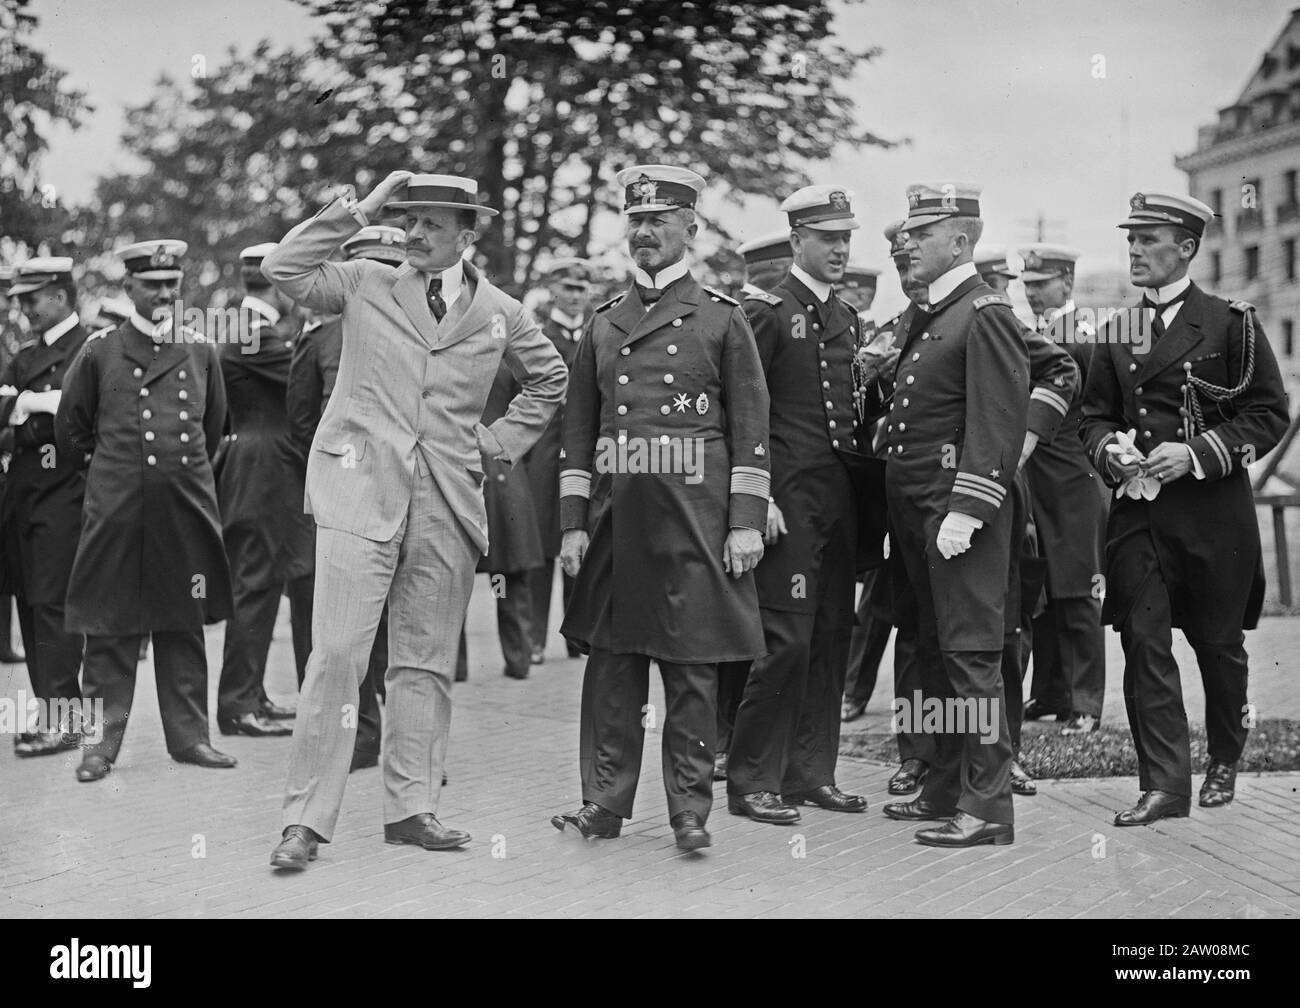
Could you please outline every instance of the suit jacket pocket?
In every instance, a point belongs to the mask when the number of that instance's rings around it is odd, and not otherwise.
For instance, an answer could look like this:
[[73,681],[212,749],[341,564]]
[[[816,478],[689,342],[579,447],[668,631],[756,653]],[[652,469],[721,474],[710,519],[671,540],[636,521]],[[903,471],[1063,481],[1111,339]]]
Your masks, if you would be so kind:
[[366,440],[360,437],[352,438],[341,436],[322,441],[316,445],[316,451],[339,458],[341,467],[348,469],[355,468],[357,464],[365,455],[367,444]]

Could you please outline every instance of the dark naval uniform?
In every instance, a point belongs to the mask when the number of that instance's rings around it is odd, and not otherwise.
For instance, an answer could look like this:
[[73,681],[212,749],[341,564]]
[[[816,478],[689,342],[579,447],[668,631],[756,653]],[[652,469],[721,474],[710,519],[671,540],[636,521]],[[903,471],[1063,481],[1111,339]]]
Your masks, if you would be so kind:
[[231,589],[211,465],[226,419],[226,398],[216,349],[191,329],[167,340],[150,336],[150,325],[137,317],[90,337],[68,372],[55,424],[59,456],[89,462],[81,532],[67,598],[67,630],[85,634],[84,697],[105,701],[104,738],[90,752],[115,761],[131,707],[141,635],[152,634],[160,706],[168,750],[172,755],[207,741],[207,670],[202,626],[225,619],[231,614]]
[[[1162,486],[1153,500],[1121,496],[1111,504],[1107,530],[1103,620],[1119,630],[1125,653],[1124,696],[1140,767],[1140,788],[1191,795],[1189,738],[1178,668],[1172,653],[1171,628],[1182,629],[1196,654],[1206,695],[1206,723],[1210,760],[1231,766],[1239,760],[1247,735],[1247,661],[1242,630],[1256,627],[1265,590],[1260,541],[1247,465],[1275,447],[1288,425],[1287,398],[1275,357],[1247,302],[1227,302],[1190,284],[1180,310],[1148,353],[1138,353],[1115,319],[1102,329],[1085,390],[1080,435],[1094,465],[1113,486],[1105,448],[1116,440],[1116,431],[1136,430],[1135,446],[1146,456],[1160,443],[1189,444],[1204,479],[1191,472]],[[1149,328],[1151,311],[1141,307],[1141,323]]]
[[[771,403],[770,418],[772,496],[784,516],[788,532],[767,549],[755,572],[767,654],[752,665],[733,729],[728,770],[728,794],[741,795],[764,792],[798,795],[835,782],[839,737],[839,712],[854,616],[854,592],[861,506],[870,474],[878,495],[880,463],[871,458],[870,435],[854,410],[858,397],[853,362],[861,340],[861,321],[834,293],[824,304],[792,273],[769,294],[749,294],[744,303],[766,378]],[[879,390],[873,385],[869,416],[883,412]]]
[[[78,681],[84,643],[82,635],[65,630],[65,603],[80,531],[86,472],[74,457],[60,455],[55,444],[55,414],[34,412],[21,424],[12,427],[13,446],[3,503],[4,549],[9,581],[15,587],[28,670],[35,696],[43,700],[79,698],[81,693]],[[70,326],[49,345],[40,334],[22,345],[0,374],[0,386],[13,390],[11,395],[0,393],[0,428],[7,429],[18,397],[24,391],[40,393],[62,388],[69,368],[88,336],[74,314]]]
[[[1021,326],[1007,301],[982,281],[971,266],[971,275],[929,310],[915,310],[902,345],[886,432],[888,456],[886,483],[891,533],[916,609],[920,669],[925,697],[997,701],[996,739],[987,745],[976,733],[941,732],[934,738],[934,760],[919,799],[944,813],[960,810],[987,822],[1013,823],[1010,771],[1011,752],[1000,666],[1005,630],[1005,609],[1014,517],[1007,500],[1028,425],[1028,356]],[[936,545],[937,534],[948,513],[963,513],[983,522],[966,552],[944,560]]]
[[[542,435],[524,458],[540,533],[543,562],[529,577],[529,590],[532,608],[531,624],[533,648],[545,650],[554,578],[554,559],[559,556],[561,541],[559,474],[561,470],[563,414],[565,406],[562,402]],[[572,369],[583,327],[570,328],[551,315],[543,327],[543,333],[552,341],[567,367]],[[572,593],[572,578],[562,573],[562,600],[566,609]]]
[[286,406],[286,391],[294,346],[302,330],[302,320],[291,314],[273,321],[264,302],[245,300],[243,310],[254,314],[255,338],[249,345],[233,340],[221,346],[221,366],[228,400],[229,432],[218,458],[216,477],[224,538],[233,580],[234,612],[227,623],[218,698],[218,722],[261,711],[264,698],[263,681],[274,626],[286,586],[299,597],[313,566],[314,523],[303,511],[304,474],[291,441]]
[[[531,632],[532,609],[529,574],[544,563],[542,539],[526,460],[517,465],[489,458],[484,464],[485,476],[483,491],[488,523],[489,551],[479,560],[477,571],[492,574],[492,588],[496,601],[499,637],[505,663],[504,674],[515,679],[528,678],[534,639]],[[503,362],[489,391],[481,423],[490,425],[503,416],[522,386]]]
[[1041,440],[1026,465],[1039,550],[1046,562],[1047,609],[1032,622],[1033,696],[1042,709],[1063,715],[1076,713],[1101,717],[1105,685],[1105,638],[1101,618],[1101,574],[1105,524],[1111,496],[1078,440],[1083,393],[1096,339],[1094,328],[1069,310],[1051,322],[1044,334],[1073,359],[1081,375],[1080,384],[1058,433],[1049,440]]
[[563,528],[589,530],[590,542],[561,631],[572,643],[591,653],[584,676],[581,742],[583,797],[623,818],[631,817],[641,760],[650,659],[660,664],[668,708],[662,723],[664,774],[670,815],[691,810],[706,819],[711,806],[717,663],[753,659],[765,651],[753,573],[734,578],[723,570],[723,553],[730,528],[764,529],[769,492],[768,395],[754,339],[739,304],[702,286],[688,273],[667,287],[648,312],[636,287],[598,309],[577,348],[565,410],[561,510]]

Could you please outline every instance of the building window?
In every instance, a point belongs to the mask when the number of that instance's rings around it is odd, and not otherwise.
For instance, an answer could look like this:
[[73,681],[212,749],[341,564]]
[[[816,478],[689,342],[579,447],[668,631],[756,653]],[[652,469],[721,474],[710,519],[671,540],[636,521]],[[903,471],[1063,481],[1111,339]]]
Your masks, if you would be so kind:
[[1215,189],[1210,192],[1210,205],[1213,210],[1216,217],[1222,217],[1223,201],[1223,189]]
[[1283,241],[1282,245],[1283,259],[1283,268],[1284,276],[1287,281],[1294,281],[1297,277],[1297,263],[1296,259],[1297,245],[1296,239],[1292,238]]
[[1282,181],[1282,201],[1277,208],[1278,224],[1284,223],[1295,220],[1300,219],[1300,208],[1297,204],[1300,199],[1300,183],[1297,170],[1292,169],[1284,173]]
[[1220,251],[1210,252],[1209,266],[1210,264],[1210,282],[1214,284],[1219,284],[1222,280],[1222,260]]
[[1283,357],[1290,358],[1295,355],[1294,336],[1294,323],[1290,318],[1282,321],[1282,331]]
[[1300,173],[1295,169],[1285,171],[1283,178],[1283,202],[1287,204],[1295,204],[1300,193],[1298,190],[1298,181],[1300,181]]
[[1259,269],[1260,259],[1258,246],[1250,246],[1245,249],[1245,266],[1246,280],[1251,281],[1257,279],[1259,275]]

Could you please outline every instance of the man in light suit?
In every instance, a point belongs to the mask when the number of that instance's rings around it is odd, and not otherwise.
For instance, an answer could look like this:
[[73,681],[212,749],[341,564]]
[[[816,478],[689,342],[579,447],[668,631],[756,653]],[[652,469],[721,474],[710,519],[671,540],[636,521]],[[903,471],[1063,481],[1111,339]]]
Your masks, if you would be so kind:
[[[558,353],[518,302],[498,289],[461,257],[476,240],[479,215],[497,213],[477,204],[477,184],[468,178],[397,171],[359,203],[348,192],[291,231],[262,264],[267,277],[291,298],[319,313],[343,313],[343,345],[336,385],[313,440],[307,471],[306,502],[318,523],[312,650],[299,707],[284,803],[282,840],[270,859],[276,868],[302,869],[334,832],[354,745],[358,690],[385,600],[389,607],[389,659],[383,751],[385,841],[439,850],[464,846],[470,835],[443,826],[436,817],[451,712],[450,689],[476,562],[489,546],[483,493],[484,457],[514,464],[541,434],[565,391],[567,372]],[[398,268],[364,258],[342,263],[326,261],[339,246],[386,207],[402,211],[408,259]],[[490,429],[478,422],[503,359],[523,389]]]

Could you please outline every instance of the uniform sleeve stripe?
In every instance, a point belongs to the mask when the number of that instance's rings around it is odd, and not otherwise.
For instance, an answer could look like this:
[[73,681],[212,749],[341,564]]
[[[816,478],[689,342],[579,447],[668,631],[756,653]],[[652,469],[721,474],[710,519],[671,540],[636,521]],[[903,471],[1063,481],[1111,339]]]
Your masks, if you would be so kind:
[[1117,435],[1113,432],[1102,440],[1095,449],[1093,460],[1095,468],[1099,471],[1103,470],[1104,460],[1107,454],[1106,449],[1107,445],[1117,442]]
[[957,494],[963,494],[990,504],[996,507],[1000,507],[1002,500],[980,491],[955,485],[952,493]]
[[1006,489],[1000,484],[993,480],[969,472],[958,472],[955,481],[957,485],[979,490],[992,494],[1000,500],[1006,494]]
[[1030,395],[1031,400],[1038,400],[1046,403],[1059,411],[1063,417],[1068,412],[1069,404],[1062,396],[1045,387],[1036,387]]
[[1230,472],[1232,468],[1231,458],[1224,443],[1214,430],[1207,430],[1205,434],[1205,439],[1213,448],[1225,472]]
[[585,498],[590,498],[591,473],[581,470],[563,470],[560,475],[560,497],[575,496]]
[[736,466],[732,468],[730,490],[730,494],[749,494],[767,499],[770,494],[770,474],[765,470],[749,467]]

